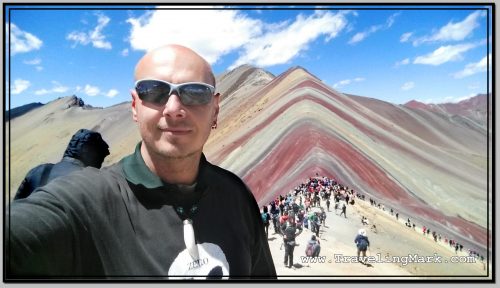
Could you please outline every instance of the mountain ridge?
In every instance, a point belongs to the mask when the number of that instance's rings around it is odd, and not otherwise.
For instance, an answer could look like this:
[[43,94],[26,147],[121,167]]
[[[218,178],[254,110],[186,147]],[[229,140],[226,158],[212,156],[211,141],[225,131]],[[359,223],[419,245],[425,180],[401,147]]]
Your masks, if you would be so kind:
[[[333,89],[302,67],[293,67],[276,76],[255,67],[247,65],[217,76],[217,91],[224,95],[221,99],[218,128],[212,132],[204,148],[208,161],[234,172],[245,181],[261,205],[292,189],[298,181],[316,173],[329,177],[342,179],[351,189],[399,210],[404,209],[407,216],[434,229],[446,231],[474,247],[484,250],[488,237],[485,215],[488,205],[487,183],[483,180],[487,175],[486,131],[464,116],[453,117],[442,113],[398,105],[366,97],[344,94]],[[79,128],[96,129],[110,145],[111,155],[107,157],[104,166],[110,165],[132,152],[140,137],[130,114],[130,101],[101,109],[84,109],[79,105],[67,107],[68,103],[75,103],[75,99],[69,96],[45,105],[11,121],[12,136],[11,190],[15,190],[28,170],[37,164],[59,160],[70,137]]]

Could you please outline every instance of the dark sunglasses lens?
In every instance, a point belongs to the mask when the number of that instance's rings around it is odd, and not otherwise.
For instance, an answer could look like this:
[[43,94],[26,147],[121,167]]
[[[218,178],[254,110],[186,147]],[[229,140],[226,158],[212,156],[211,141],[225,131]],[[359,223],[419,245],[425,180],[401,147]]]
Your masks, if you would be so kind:
[[181,100],[184,105],[201,105],[206,104],[210,102],[213,96],[213,94],[210,87],[200,84],[187,84],[179,87],[179,92],[181,96]]
[[137,83],[136,87],[136,91],[140,99],[144,101],[156,104],[163,105],[167,102],[170,90],[170,86],[166,83],[154,80],[144,80]]

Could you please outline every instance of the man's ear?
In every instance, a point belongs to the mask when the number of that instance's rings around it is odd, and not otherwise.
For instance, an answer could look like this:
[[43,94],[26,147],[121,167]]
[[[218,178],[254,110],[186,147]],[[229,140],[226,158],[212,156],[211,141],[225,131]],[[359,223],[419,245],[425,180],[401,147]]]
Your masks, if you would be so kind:
[[132,100],[132,104],[131,109],[132,107],[132,113],[133,121],[137,122],[137,106],[138,96],[135,90],[131,90],[130,93],[131,91]]
[[219,105],[220,97],[220,93],[216,93],[214,96],[214,107],[215,105],[214,119],[212,120],[216,121],[218,117],[219,111]]

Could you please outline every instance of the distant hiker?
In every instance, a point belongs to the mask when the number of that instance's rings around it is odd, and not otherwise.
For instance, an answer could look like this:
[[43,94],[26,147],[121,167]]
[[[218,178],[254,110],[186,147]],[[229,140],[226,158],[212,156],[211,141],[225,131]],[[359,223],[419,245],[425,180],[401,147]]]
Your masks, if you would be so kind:
[[311,240],[308,241],[305,252],[306,256],[311,257],[318,257],[321,249],[319,239],[316,238],[316,235],[312,235]]
[[297,224],[298,226],[302,226],[305,218],[306,218],[305,216],[305,212],[304,210],[300,210],[298,214],[297,215]]
[[342,209],[342,211],[339,216],[341,216],[343,213],[345,218],[346,218],[346,206],[347,205],[343,204]]
[[304,228],[309,229],[309,222],[308,217],[304,217],[303,222],[303,227],[306,227]]
[[327,217],[326,213],[322,207],[321,209],[321,213],[319,215],[320,220],[320,224],[322,223],[325,227],[326,225],[326,217]]
[[283,215],[279,218],[279,229],[280,229],[279,233],[282,233],[281,229],[282,225],[286,223],[288,221],[289,215],[288,216],[288,211],[285,211]]
[[[366,256],[366,252],[370,244],[370,243],[367,236],[366,235],[366,230],[362,228],[358,230],[358,234],[355,238],[354,242],[356,243],[357,249],[357,256],[360,263],[364,263]],[[363,255],[361,259],[360,257],[360,253]]]
[[292,209],[295,215],[297,215],[299,211],[300,207],[294,200],[292,204],[291,203]]
[[262,209],[261,217],[263,221],[265,229],[266,236],[268,239],[268,230],[270,223],[271,216],[270,215],[268,212],[268,208],[265,204]]
[[369,225],[369,223],[368,219],[364,216],[362,216],[361,223],[364,225]]
[[307,197],[304,202],[304,205],[305,207],[307,213],[310,209],[311,202],[309,197]]
[[400,213],[396,213],[395,216],[396,216],[396,220],[398,220],[399,214]]
[[316,234],[317,237],[319,237],[320,224],[320,220],[317,212],[313,212],[309,214],[309,222],[311,229],[310,227],[311,232]]
[[271,209],[270,209],[273,225],[274,230],[275,234],[279,233],[279,227],[278,223],[279,213],[280,213],[278,208],[275,202],[271,202]]
[[[280,216],[283,216],[284,212],[285,205],[284,205],[283,201],[284,200],[280,200],[279,207],[280,212]],[[281,199],[281,195],[280,194],[280,199]]]
[[293,217],[289,217],[287,222],[282,225],[281,227],[284,243],[285,248],[284,265],[290,269],[293,265],[293,254],[295,246],[295,240],[298,235],[302,232],[302,229],[298,228],[297,227]]
[[52,180],[56,178],[70,174],[72,172],[80,170],[88,166],[100,168],[106,156],[110,154],[108,145],[102,138],[100,133],[84,129],[79,129],[72,137],[68,144],[61,161],[55,164],[49,163],[39,165],[30,170],[22,182],[13,200],[23,199],[27,197],[37,188],[43,186]]

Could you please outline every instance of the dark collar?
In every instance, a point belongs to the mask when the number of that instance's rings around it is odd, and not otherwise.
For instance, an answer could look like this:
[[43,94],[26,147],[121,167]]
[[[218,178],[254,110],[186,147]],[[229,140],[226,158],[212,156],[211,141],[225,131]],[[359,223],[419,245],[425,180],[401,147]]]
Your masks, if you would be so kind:
[[[142,142],[139,142],[136,146],[134,153],[122,159],[122,168],[126,178],[130,182],[136,185],[141,185],[148,189],[161,188],[159,187],[171,186],[171,184],[165,182],[148,168],[143,159],[140,150]],[[200,190],[200,188],[205,188],[207,169],[210,164],[207,161],[203,153],[201,156],[198,175],[196,180],[197,184],[196,190]]]

